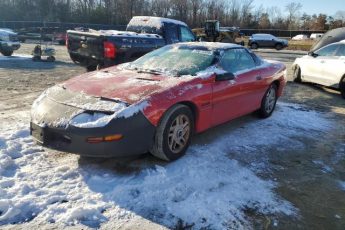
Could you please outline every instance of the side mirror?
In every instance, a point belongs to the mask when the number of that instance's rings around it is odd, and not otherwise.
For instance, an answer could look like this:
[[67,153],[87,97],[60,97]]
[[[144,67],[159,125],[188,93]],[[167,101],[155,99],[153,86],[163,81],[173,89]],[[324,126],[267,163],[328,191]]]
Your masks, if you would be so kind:
[[308,56],[314,57],[315,58],[319,56],[319,55],[311,51],[312,52],[308,52]]
[[220,74],[216,74],[216,79],[214,80],[219,81],[226,81],[233,80],[235,79],[235,75],[233,73],[229,72],[227,72]]

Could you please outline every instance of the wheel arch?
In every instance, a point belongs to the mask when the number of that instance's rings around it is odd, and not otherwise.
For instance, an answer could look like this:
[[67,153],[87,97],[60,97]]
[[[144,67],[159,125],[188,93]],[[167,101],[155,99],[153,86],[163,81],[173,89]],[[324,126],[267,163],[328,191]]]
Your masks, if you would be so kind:
[[194,122],[194,129],[196,129],[197,121],[199,112],[196,104],[190,101],[181,101],[173,104],[165,110],[162,114],[159,119],[158,124],[160,124],[164,117],[170,109],[177,105],[183,105],[188,107],[191,111],[193,116]]
[[274,84],[277,86],[277,89],[279,92],[280,88],[280,83],[281,85],[280,80],[275,80],[271,83]]

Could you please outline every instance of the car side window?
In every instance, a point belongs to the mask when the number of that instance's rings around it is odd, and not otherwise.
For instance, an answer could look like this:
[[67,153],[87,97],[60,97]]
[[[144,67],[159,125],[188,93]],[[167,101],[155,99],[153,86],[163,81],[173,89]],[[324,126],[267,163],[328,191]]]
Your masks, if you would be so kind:
[[335,44],[334,45],[330,45],[320,49],[321,50],[316,51],[315,53],[319,56],[334,56],[339,47],[339,45]]
[[340,46],[335,56],[344,56],[345,58],[345,45],[340,45]]
[[244,49],[230,49],[225,52],[222,57],[220,62],[220,66],[227,72],[236,73],[240,71],[252,69],[256,67],[255,61],[254,60],[250,54]]
[[194,33],[193,35],[192,32],[187,28],[182,26],[180,27],[181,37],[181,41],[183,42],[187,42],[194,41],[195,39]]
[[164,28],[165,26],[165,37],[168,45],[169,44],[177,43],[179,42],[178,33],[178,26],[176,24],[170,23],[165,23]]

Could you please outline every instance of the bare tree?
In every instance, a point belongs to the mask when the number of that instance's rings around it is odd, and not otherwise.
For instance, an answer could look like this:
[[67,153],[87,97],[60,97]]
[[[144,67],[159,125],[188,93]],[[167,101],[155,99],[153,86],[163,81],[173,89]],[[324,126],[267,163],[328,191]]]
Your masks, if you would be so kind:
[[298,27],[298,18],[299,12],[302,7],[302,5],[301,3],[293,2],[289,2],[285,7],[286,11],[287,9],[288,16],[287,20],[289,29],[297,29]]

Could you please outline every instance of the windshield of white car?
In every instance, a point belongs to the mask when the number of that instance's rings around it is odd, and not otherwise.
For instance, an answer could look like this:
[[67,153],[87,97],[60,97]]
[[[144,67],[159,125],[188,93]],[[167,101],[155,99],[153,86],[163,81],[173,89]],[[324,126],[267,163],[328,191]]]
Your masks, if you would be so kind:
[[160,74],[164,73],[166,74],[179,76],[184,75],[196,75],[197,72],[204,70],[209,67],[214,63],[215,57],[215,51],[207,49],[203,47],[194,47],[185,45],[187,46],[166,46],[164,47],[149,53],[143,56],[130,64],[127,68],[141,72],[146,72],[154,74]]

